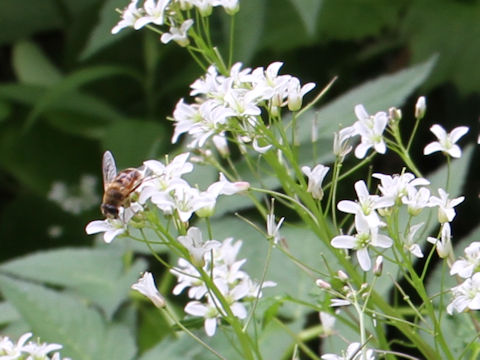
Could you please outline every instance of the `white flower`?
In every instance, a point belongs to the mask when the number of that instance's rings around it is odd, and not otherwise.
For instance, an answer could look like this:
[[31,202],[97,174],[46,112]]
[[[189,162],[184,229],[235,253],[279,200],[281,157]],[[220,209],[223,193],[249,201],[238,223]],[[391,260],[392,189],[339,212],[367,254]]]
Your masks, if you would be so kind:
[[143,8],[145,14],[135,21],[134,25],[134,29],[137,30],[141,28],[150,23],[157,24],[155,25],[160,25],[164,24],[165,20],[165,15],[164,17],[165,10],[171,0],[145,0]]
[[356,256],[362,270],[366,271],[370,270],[371,264],[371,260],[368,251],[368,246],[372,246],[384,248],[388,248],[392,246],[393,240],[386,235],[378,234],[378,227],[371,227],[366,217],[359,213],[355,216],[355,225],[357,232],[356,236],[344,235],[335,236],[331,241],[331,245],[336,248],[347,249],[352,249],[356,250]]
[[237,11],[238,13],[239,7],[238,0],[212,0],[212,5],[215,6],[221,6],[225,9],[226,13],[230,15],[234,15]]
[[183,47],[187,46],[190,42],[188,38],[187,33],[190,28],[193,24],[193,19],[187,19],[182,23],[180,27],[176,27],[174,26],[170,27],[169,32],[163,33],[161,37],[161,42],[165,44],[173,40],[178,44]]
[[463,202],[465,198],[463,196],[453,199],[449,199],[449,194],[442,189],[438,188],[439,197],[432,196],[430,199],[430,206],[438,206],[438,220],[441,224],[452,221],[456,215],[454,207]]
[[215,334],[219,317],[219,313],[215,304],[212,304],[209,302],[205,304],[199,301],[190,301],[184,308],[185,312],[192,315],[205,318],[204,324],[204,328],[207,335],[211,337]]
[[334,327],[336,319],[336,317],[326,312],[320,311],[319,314],[320,321],[322,325],[323,329],[323,331],[322,335],[325,336],[329,336],[334,334]]
[[423,178],[417,178],[411,173],[406,172],[400,175],[395,175],[391,176],[378,173],[373,174],[372,177],[380,179],[382,183],[378,187],[384,197],[391,198],[393,202],[397,202],[397,200],[402,200],[411,193],[416,191],[416,187],[419,186],[429,185],[431,183],[429,181]]
[[24,347],[24,345],[28,339],[33,335],[29,332],[22,335],[19,339],[15,345],[8,337],[0,337],[0,355],[6,356],[6,360],[14,359],[18,359],[22,354]]
[[358,199],[358,202],[347,200],[342,200],[337,204],[337,208],[341,211],[353,214],[362,214],[369,223],[371,227],[377,227],[381,222],[378,215],[375,210],[389,207],[394,204],[393,199],[369,194],[365,181],[361,180],[355,183],[355,188]]
[[383,137],[383,133],[388,123],[388,115],[384,112],[378,112],[373,116],[369,115],[363,105],[355,105],[355,113],[358,119],[358,121],[353,124],[353,126],[357,134],[361,136],[361,143],[355,148],[355,156],[360,159],[364,158],[368,150],[372,147],[379,153],[384,154],[387,149]]
[[411,216],[415,216],[419,215],[422,210],[426,207],[431,207],[430,200],[431,196],[429,188],[424,187],[417,189],[412,187],[408,191],[408,195],[402,198],[402,202],[408,207],[408,212]]
[[31,356],[26,359],[40,359],[44,358],[51,352],[62,349],[63,346],[59,344],[50,344],[44,343],[40,344],[31,341],[23,347],[23,353],[27,353]]
[[455,310],[457,312],[462,312],[467,309],[476,310],[480,310],[480,273],[475,273],[472,277],[467,279],[461,284],[457,286],[452,288],[451,291],[453,294],[454,298],[451,303],[447,307],[447,311],[451,316]]
[[423,225],[425,223],[418,223],[420,224],[412,225],[410,228],[407,237],[404,241],[404,247],[413,255],[418,258],[422,258],[423,254],[420,247],[415,241],[414,239],[417,232]]
[[315,83],[308,83],[302,86],[300,85],[300,81],[295,77],[291,77],[288,83],[288,88],[287,103],[289,111],[297,111],[301,109],[302,105],[303,96],[310,91],[315,87]]
[[465,278],[471,277],[473,273],[479,269],[480,263],[480,242],[472,242],[464,251],[465,255],[464,259],[460,259],[454,262],[450,270],[450,275],[458,274],[460,277]]
[[307,166],[303,166],[301,169],[304,174],[308,177],[308,184],[307,191],[312,194],[313,198],[320,200],[323,198],[324,193],[322,187],[322,183],[325,177],[329,170],[329,168],[321,164],[317,164],[313,169]]
[[273,212],[273,207],[272,210],[268,215],[267,213],[267,235],[269,239],[273,239],[274,244],[278,244],[281,238],[280,233],[280,228],[285,218],[283,217],[282,217],[277,224],[275,221],[275,216]]
[[136,290],[146,297],[148,297],[157,308],[162,308],[166,306],[166,303],[164,298],[159,292],[156,286],[154,281],[153,276],[150,272],[145,272],[142,277],[136,283],[131,286],[132,289]]
[[334,133],[333,152],[339,159],[343,162],[344,157],[352,150],[352,146],[348,142],[352,137],[356,135],[356,131],[354,127],[350,126],[342,129],[339,131]]
[[[346,353],[344,353],[340,356],[335,354],[325,354],[320,357],[324,360],[374,360],[375,358],[374,353],[372,349],[361,349],[361,343],[355,342],[350,344],[347,348]],[[363,351],[365,351],[365,356],[363,356]]]
[[133,27],[135,23],[138,19],[142,17],[143,13],[143,9],[137,9],[137,4],[138,0],[132,0],[128,6],[122,12],[122,20],[116,25],[112,29],[110,33],[115,34],[124,28],[129,27]]
[[436,245],[438,255],[442,258],[448,258],[453,252],[451,241],[451,228],[449,222],[442,223],[441,234],[441,238],[440,240],[436,238],[432,237],[427,237],[427,241],[435,245]]
[[93,234],[103,232],[104,234],[104,241],[108,243],[112,242],[115,237],[122,234],[127,231],[129,221],[135,214],[143,209],[142,206],[137,203],[133,203],[127,208],[120,207],[119,212],[119,218],[108,218],[104,220],[95,220],[88,223],[85,229],[87,234]]
[[192,258],[192,263],[197,266],[203,266],[204,262],[205,254],[209,253],[213,249],[217,247],[221,246],[221,243],[215,240],[211,240],[204,242],[202,237],[202,233],[200,229],[196,227],[191,227],[187,232],[186,236],[179,236],[177,239],[189,252]]
[[461,126],[454,129],[449,133],[447,134],[444,128],[437,124],[434,124],[430,129],[433,134],[437,137],[438,141],[428,144],[424,149],[424,155],[428,155],[438,151],[440,151],[454,158],[460,158],[462,153],[460,147],[455,143],[470,130],[465,126]]

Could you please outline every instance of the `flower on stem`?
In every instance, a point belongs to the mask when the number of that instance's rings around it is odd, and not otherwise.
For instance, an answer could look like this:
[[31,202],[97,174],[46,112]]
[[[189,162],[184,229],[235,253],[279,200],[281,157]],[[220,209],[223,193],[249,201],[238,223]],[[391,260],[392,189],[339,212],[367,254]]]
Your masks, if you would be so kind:
[[380,179],[381,183],[378,187],[382,194],[385,198],[389,198],[395,203],[401,201],[405,203],[405,199],[410,193],[412,197],[417,190],[416,187],[421,186],[429,185],[431,183],[429,181],[423,178],[417,178],[411,173],[406,172],[400,175],[395,175],[391,176],[378,173],[373,174],[372,177]]
[[471,277],[473,273],[479,270],[480,266],[480,242],[472,242],[469,246],[465,248],[464,253],[465,255],[463,259],[460,259],[454,262],[450,270],[450,275],[458,274],[461,278],[467,278]]
[[376,195],[370,195],[364,181],[360,180],[355,183],[355,188],[358,199],[357,203],[350,200],[342,200],[337,204],[337,208],[341,211],[352,214],[362,214],[371,227],[378,227],[381,222],[376,211],[378,209],[387,208],[395,204],[391,198],[383,197]]
[[273,212],[273,205],[271,211],[267,216],[267,224],[266,222],[267,230],[267,235],[268,239],[273,239],[273,244],[278,244],[281,238],[279,230],[285,219],[284,217],[281,218],[277,224],[275,221],[275,216]]
[[[26,343],[28,339],[33,335],[29,332],[22,335],[15,345],[8,337],[4,336],[5,337],[0,336],[0,359],[8,360],[23,359],[32,360],[36,359],[41,360],[61,360],[60,354],[56,352],[50,357],[49,353],[61,349],[63,346],[59,344],[54,344],[42,343],[30,341]],[[72,360],[69,358],[63,358],[63,360]]]
[[138,19],[143,16],[143,10],[137,8],[138,0],[132,0],[128,6],[128,7],[123,10],[121,14],[122,18],[117,25],[114,26],[111,31],[112,34],[116,34],[123,29],[129,27],[133,27]]
[[319,314],[320,321],[322,325],[323,330],[322,335],[322,337],[326,337],[334,334],[334,327],[336,319],[336,317],[326,312],[320,311]]
[[128,223],[135,214],[143,210],[143,208],[140,204],[136,203],[131,203],[129,207],[125,208],[121,207],[119,210],[119,214],[118,218],[107,218],[104,220],[95,220],[88,223],[85,230],[88,235],[104,232],[103,238],[106,243],[111,243],[115,237],[122,234],[126,232],[128,227]]
[[289,111],[297,111],[301,109],[302,105],[303,96],[310,91],[315,87],[315,83],[308,83],[302,86],[300,84],[298,78],[293,77],[289,80],[288,87],[287,103]]
[[455,310],[457,312],[462,312],[468,309],[475,310],[480,310],[480,273],[475,273],[472,277],[467,279],[461,284],[452,288],[451,291],[454,297],[451,303],[447,307],[447,314],[448,312],[451,316]]
[[415,107],[415,118],[419,120],[420,120],[425,116],[426,108],[426,99],[424,96],[420,96],[417,101]]
[[165,21],[165,16],[164,16],[166,8],[169,4],[171,0],[145,0],[143,7],[143,13],[145,14],[135,21],[134,25],[134,29],[138,30],[148,24],[152,23],[156,25],[163,25]]
[[435,123],[430,129],[433,134],[437,137],[438,141],[433,142],[427,145],[424,149],[424,155],[428,155],[433,153],[439,151],[454,158],[460,158],[462,153],[460,147],[455,143],[470,130],[468,127],[464,126],[457,127],[448,134],[443,127]]
[[356,131],[354,127],[350,126],[342,129],[334,133],[333,152],[340,160],[342,163],[345,156],[352,150],[352,146],[349,144],[349,140],[356,135]]
[[313,198],[320,200],[323,198],[324,193],[322,187],[322,183],[325,177],[329,170],[329,168],[321,164],[317,164],[312,170],[309,166],[303,166],[301,169],[304,174],[308,177],[308,183],[307,192],[311,193]]
[[150,272],[145,272],[141,278],[137,282],[130,287],[135,290],[136,290],[146,297],[148,297],[157,308],[162,308],[166,306],[166,303],[164,298],[159,292],[156,286],[154,281],[153,276]]
[[192,259],[192,264],[198,266],[203,266],[205,262],[205,254],[209,253],[212,249],[221,246],[221,243],[215,240],[203,241],[202,237],[202,233],[200,229],[196,227],[190,227],[185,236],[180,236],[176,239],[188,250]]
[[453,253],[451,241],[451,228],[449,222],[442,223],[441,232],[441,236],[440,240],[436,238],[432,237],[427,237],[427,241],[435,245],[437,250],[437,252],[440,258],[449,258]]
[[449,194],[443,189],[439,188],[438,191],[439,197],[432,196],[430,199],[430,206],[438,206],[438,220],[441,224],[452,221],[456,215],[454,207],[463,202],[465,198],[463,196],[453,199],[449,199]]
[[357,231],[357,234],[353,236],[349,235],[341,235],[334,237],[331,241],[331,245],[336,248],[347,249],[352,249],[356,250],[357,259],[362,270],[367,271],[371,269],[371,260],[368,251],[368,247],[371,246],[384,248],[388,248],[392,246],[393,240],[387,236],[378,233],[378,226],[382,225],[382,223],[372,227],[366,217],[361,213],[357,213],[355,217],[355,227]]
[[418,223],[420,224],[412,225],[410,228],[407,237],[404,241],[404,248],[410,252],[413,255],[418,258],[422,258],[423,254],[420,247],[414,240],[415,235],[419,229],[423,226],[424,223]]
[[346,352],[341,355],[333,354],[325,354],[320,357],[324,360],[374,360],[375,358],[372,348],[365,351],[366,357],[363,356],[362,348],[360,343],[355,342],[350,344],[347,348]]
[[163,33],[161,36],[161,42],[165,44],[173,40],[178,44],[183,47],[187,46],[190,42],[188,38],[187,33],[190,28],[193,24],[193,19],[187,19],[179,27],[175,26],[171,26],[169,32]]
[[355,105],[355,113],[358,120],[353,125],[354,128],[357,134],[361,136],[361,143],[355,148],[355,156],[360,159],[364,158],[368,150],[373,147],[378,153],[384,154],[387,150],[385,142],[383,137],[383,133],[388,123],[388,115],[384,112],[377,112],[374,116],[369,115],[363,105]]

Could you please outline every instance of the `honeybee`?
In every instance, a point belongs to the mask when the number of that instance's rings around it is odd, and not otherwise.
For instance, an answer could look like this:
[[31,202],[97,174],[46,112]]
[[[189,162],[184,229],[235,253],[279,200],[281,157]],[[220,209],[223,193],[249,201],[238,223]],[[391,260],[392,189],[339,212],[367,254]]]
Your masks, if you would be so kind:
[[103,156],[102,167],[104,189],[104,193],[101,208],[103,215],[108,218],[118,218],[119,212],[119,208],[125,205],[131,193],[133,192],[142,184],[144,177],[143,173],[139,169],[133,168],[128,168],[117,173],[115,162],[113,156],[110,151],[106,151]]

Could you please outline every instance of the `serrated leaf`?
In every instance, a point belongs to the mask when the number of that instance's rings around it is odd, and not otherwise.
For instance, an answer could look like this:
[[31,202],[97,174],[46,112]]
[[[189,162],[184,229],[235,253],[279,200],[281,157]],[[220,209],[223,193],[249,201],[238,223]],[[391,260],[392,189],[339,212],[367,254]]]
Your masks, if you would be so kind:
[[13,47],[12,64],[18,79],[21,82],[34,85],[47,86],[53,85],[61,79],[62,75],[46,56],[43,52],[35,43],[27,41],[23,41],[18,43]]
[[44,341],[55,343],[59,343],[63,345],[62,355],[71,357],[77,360],[99,360],[97,356],[99,348],[105,337],[105,325],[100,315],[94,310],[87,307],[85,303],[67,294],[54,291],[42,286],[10,278],[6,276],[0,275],[0,289],[3,295],[18,311],[31,327],[32,331]]
[[324,2],[323,0],[290,0],[298,12],[303,22],[306,29],[308,35],[312,36],[315,33],[318,15],[319,12]]
[[26,279],[44,282],[58,286],[63,286],[75,290],[80,294],[102,307],[108,317],[111,317],[113,313],[126,298],[130,289],[130,285],[136,281],[140,273],[145,270],[147,264],[143,261],[138,261],[125,273],[123,269],[122,254],[112,249],[64,249],[47,251],[25,256],[0,265],[0,271]]

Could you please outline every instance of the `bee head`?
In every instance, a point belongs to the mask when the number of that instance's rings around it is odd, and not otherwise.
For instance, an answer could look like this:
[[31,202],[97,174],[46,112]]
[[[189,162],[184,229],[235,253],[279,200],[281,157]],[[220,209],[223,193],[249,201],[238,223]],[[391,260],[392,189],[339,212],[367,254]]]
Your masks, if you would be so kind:
[[119,212],[118,208],[116,206],[109,204],[102,204],[101,206],[101,210],[103,215],[108,218],[118,218]]

